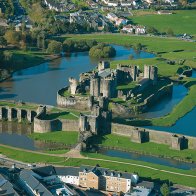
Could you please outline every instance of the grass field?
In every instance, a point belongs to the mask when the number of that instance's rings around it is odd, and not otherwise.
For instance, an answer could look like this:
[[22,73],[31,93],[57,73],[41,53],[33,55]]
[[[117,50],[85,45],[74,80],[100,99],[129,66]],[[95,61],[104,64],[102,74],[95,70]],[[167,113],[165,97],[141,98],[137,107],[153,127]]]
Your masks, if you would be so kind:
[[181,10],[179,11],[173,11],[174,14],[170,15],[158,15],[153,13],[155,12],[148,12],[139,14],[140,11],[138,11],[134,14],[135,15],[130,17],[131,21],[135,24],[138,24],[146,26],[150,26],[154,27],[160,31],[161,32],[167,32],[167,30],[171,28],[175,34],[182,34],[186,33],[188,34],[195,35],[196,37],[196,22],[195,24],[196,18],[196,10]]
[[[29,152],[25,152],[21,150],[14,150],[10,148],[0,146],[0,153],[5,155],[10,158],[20,161],[31,163],[43,163],[60,165],[69,166],[74,166],[89,165],[94,166],[98,164],[102,167],[108,168],[114,170],[132,172],[130,173],[137,172],[139,176],[158,181],[161,180],[168,180],[174,183],[176,183],[189,186],[196,187],[196,177],[189,177],[185,176],[177,175],[173,173],[167,173],[163,172],[164,169],[168,171],[182,173],[180,174],[196,175],[196,170],[182,170],[149,163],[138,161],[127,160],[127,159],[114,158],[98,154],[85,153],[84,155],[90,157],[98,159],[106,159],[104,160],[79,159],[73,158],[69,158],[67,161],[65,157],[60,157],[49,155],[43,155]],[[128,165],[129,163],[134,164],[138,164],[150,167],[157,168],[155,169],[146,168],[134,165]],[[121,164],[113,162],[111,161],[121,161]]]
[[78,132],[74,131],[55,131],[57,132],[43,133],[32,133],[29,137],[35,140],[45,141],[48,142],[52,142],[61,143],[67,145],[72,145],[77,143],[78,139]]
[[131,46],[135,44],[140,43],[148,49],[146,50],[157,53],[164,52],[172,52],[177,50],[196,51],[196,43],[184,41],[173,38],[161,38],[157,37],[141,36],[134,36],[122,34],[85,34],[83,35],[63,36],[58,39],[63,40],[67,39],[82,40],[80,39],[90,40],[94,39],[100,42],[105,42],[105,43],[121,45],[127,46]]
[[121,136],[113,134],[108,134],[110,135],[102,136],[103,137],[96,136],[93,138],[92,139],[92,143],[101,145],[102,146],[108,148],[118,148],[121,150],[136,152],[143,154],[153,155],[163,157],[168,157],[180,160],[196,161],[196,151],[194,150],[184,150],[180,151],[169,149],[171,148],[167,145],[154,143],[151,142],[145,143],[140,144],[136,143],[130,141],[130,137]]

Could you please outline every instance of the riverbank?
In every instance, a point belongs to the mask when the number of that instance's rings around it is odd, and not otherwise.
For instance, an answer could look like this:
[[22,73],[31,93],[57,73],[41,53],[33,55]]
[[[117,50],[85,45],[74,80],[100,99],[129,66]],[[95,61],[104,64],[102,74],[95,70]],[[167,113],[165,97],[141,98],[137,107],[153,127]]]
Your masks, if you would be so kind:
[[56,59],[60,58],[60,56],[58,55],[53,55],[40,51],[27,51],[21,50],[17,49],[19,50],[9,50],[10,55],[9,64],[7,65],[2,66],[3,69],[8,70],[9,70],[9,75],[8,75],[5,77],[0,78],[0,82],[4,81],[8,79],[17,71],[25,69],[31,67],[36,66],[43,63],[55,60]]
[[62,154],[58,155],[52,154],[42,153],[24,150],[19,149],[0,145],[0,153],[5,155],[9,158],[20,161],[28,163],[37,163],[50,164],[68,166],[72,166],[89,165],[94,166],[98,164],[102,167],[109,168],[114,170],[131,172],[136,172],[142,177],[149,179],[149,175],[152,180],[158,181],[161,180],[168,180],[175,183],[191,187],[196,187],[196,174],[194,170],[184,170],[172,168],[168,167],[139,161],[135,161],[117,158],[114,158],[98,154],[83,153],[84,157],[80,158],[72,158],[66,157],[66,154]]

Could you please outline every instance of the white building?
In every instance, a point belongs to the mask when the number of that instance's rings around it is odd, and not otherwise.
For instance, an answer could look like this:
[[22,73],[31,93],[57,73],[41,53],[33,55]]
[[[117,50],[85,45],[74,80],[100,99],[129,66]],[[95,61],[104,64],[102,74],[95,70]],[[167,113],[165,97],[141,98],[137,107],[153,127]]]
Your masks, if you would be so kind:
[[111,13],[108,13],[106,17],[111,21],[114,22],[116,22],[118,18],[115,14]]
[[132,5],[132,0],[121,0],[120,2],[121,6],[128,7]]

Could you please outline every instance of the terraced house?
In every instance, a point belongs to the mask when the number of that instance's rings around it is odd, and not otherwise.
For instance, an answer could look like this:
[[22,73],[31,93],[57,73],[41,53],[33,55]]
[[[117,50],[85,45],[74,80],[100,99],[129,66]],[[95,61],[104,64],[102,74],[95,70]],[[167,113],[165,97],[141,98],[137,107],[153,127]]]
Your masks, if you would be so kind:
[[83,166],[84,167],[80,167],[79,178],[80,186],[85,188],[89,188],[107,191],[110,192],[121,192],[126,193],[130,191],[131,189],[132,184],[133,184],[137,183],[138,179],[138,176],[134,174],[124,173],[117,172],[115,171],[111,171],[104,168],[97,167],[91,168],[93,167],[89,167]]

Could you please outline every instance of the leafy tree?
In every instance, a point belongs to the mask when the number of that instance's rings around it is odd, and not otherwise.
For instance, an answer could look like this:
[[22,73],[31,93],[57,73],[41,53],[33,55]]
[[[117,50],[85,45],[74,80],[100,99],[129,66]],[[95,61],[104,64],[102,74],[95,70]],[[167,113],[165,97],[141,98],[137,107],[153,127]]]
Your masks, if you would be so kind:
[[19,43],[20,39],[20,33],[12,30],[8,30],[5,34],[5,36],[4,36],[8,43],[15,45],[17,45]]
[[53,41],[55,40],[51,41],[48,45],[47,51],[48,53],[59,54],[62,52],[62,43],[57,41]]
[[98,58],[105,58],[114,57],[116,55],[116,51],[115,48],[114,48],[111,46],[101,43],[102,44],[99,44],[95,46],[94,46],[90,49],[89,54],[91,57]]
[[161,186],[160,190],[162,195],[165,196],[169,196],[169,192],[170,193],[168,185],[165,183]]
[[149,26],[148,28],[147,26],[146,32],[149,34],[154,34],[154,35],[158,34],[158,30],[155,28],[151,26]]
[[2,36],[0,36],[0,45],[2,48],[6,46],[7,46],[7,42],[5,38]]

